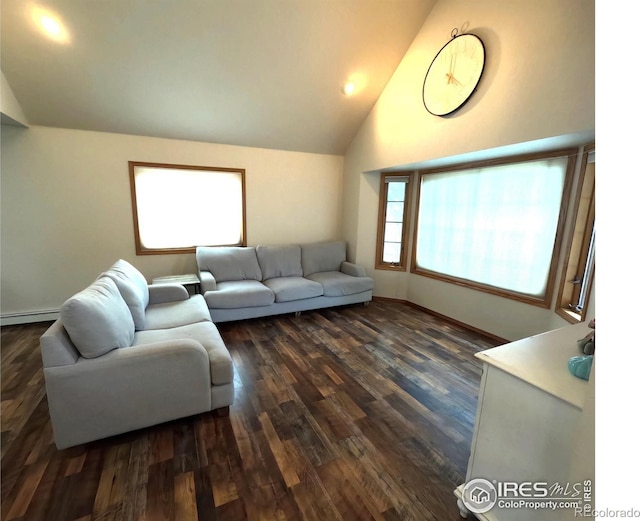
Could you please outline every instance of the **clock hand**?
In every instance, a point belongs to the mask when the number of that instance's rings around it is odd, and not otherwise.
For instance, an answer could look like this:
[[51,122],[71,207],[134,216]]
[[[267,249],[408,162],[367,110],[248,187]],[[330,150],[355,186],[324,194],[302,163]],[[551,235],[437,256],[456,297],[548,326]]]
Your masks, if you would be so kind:
[[453,84],[459,86],[463,85],[450,73],[448,73],[446,74],[447,80],[447,84]]

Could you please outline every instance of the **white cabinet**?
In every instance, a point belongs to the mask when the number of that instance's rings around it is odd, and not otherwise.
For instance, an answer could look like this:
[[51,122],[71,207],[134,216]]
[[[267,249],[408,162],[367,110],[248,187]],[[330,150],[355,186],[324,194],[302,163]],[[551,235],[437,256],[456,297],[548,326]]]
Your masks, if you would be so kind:
[[[593,486],[594,470],[594,409],[595,363],[589,381],[581,380],[570,373],[566,364],[571,357],[582,355],[576,341],[591,331],[586,324],[580,323],[486,350],[475,355],[484,363],[470,457],[465,484],[480,477],[494,485],[496,504],[487,512],[474,514],[479,520],[537,521],[575,519],[574,508],[557,508],[553,510],[547,505],[561,498],[587,509],[594,501],[588,490]],[[462,517],[469,513],[461,499],[465,483],[455,490]],[[508,508],[519,504],[526,502],[526,508]],[[483,494],[482,487],[475,491]],[[515,484],[522,488],[514,490]]]

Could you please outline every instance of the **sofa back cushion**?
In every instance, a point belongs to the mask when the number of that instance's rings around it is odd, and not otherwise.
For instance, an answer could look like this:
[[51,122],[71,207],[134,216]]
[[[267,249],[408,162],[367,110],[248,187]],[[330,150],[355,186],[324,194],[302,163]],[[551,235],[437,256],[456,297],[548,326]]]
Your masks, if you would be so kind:
[[210,271],[218,282],[245,280],[262,280],[262,273],[257,259],[255,247],[198,247],[196,251],[196,261],[200,270]]
[[75,346],[82,356],[86,358],[94,358],[102,355],[116,348],[130,346],[133,341],[135,330],[133,319],[130,311],[114,281],[109,278],[101,277],[88,287],[68,299],[61,308],[61,320],[64,327]]
[[333,271],[340,271],[341,263],[346,260],[346,241],[329,241],[327,242],[305,244],[301,246],[301,257],[303,272],[305,276],[318,272]]
[[281,277],[299,276],[303,275],[301,260],[301,248],[297,245],[267,246],[260,245],[256,247],[256,252],[264,280]]
[[135,326],[135,330],[144,330],[146,325],[145,313],[149,302],[149,291],[147,281],[140,271],[128,262],[122,259],[120,259],[109,268],[103,275],[113,280],[130,310]]

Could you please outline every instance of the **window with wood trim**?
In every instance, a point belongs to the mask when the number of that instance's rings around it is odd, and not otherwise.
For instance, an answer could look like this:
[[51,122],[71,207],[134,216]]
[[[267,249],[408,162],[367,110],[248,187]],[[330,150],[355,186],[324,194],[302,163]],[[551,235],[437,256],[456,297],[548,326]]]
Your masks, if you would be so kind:
[[409,199],[411,180],[409,173],[380,173],[380,193],[378,219],[378,228],[376,254],[376,269],[405,270],[406,266],[408,231]]
[[418,206],[414,231],[414,252],[411,269],[414,273],[547,308],[551,306],[553,287],[553,275],[557,269],[560,245],[577,149],[564,150],[485,161],[420,172]]
[[194,253],[196,246],[246,245],[245,169],[150,163],[129,161],[129,167],[136,249],[137,255],[177,253]]
[[562,274],[561,283],[556,303],[556,313],[570,322],[575,323],[585,320],[592,286],[595,276],[595,144],[584,147],[577,189],[579,196],[577,200],[571,222],[572,230],[570,247]]

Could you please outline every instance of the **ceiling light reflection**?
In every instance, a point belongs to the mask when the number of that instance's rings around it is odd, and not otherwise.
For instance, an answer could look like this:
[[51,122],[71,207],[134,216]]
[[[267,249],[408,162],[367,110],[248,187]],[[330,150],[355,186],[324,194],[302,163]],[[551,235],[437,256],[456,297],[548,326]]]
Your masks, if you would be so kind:
[[347,81],[349,82],[345,83],[341,90],[344,95],[348,96],[352,95],[355,91],[355,83],[352,81]]
[[39,6],[35,6],[32,10],[32,17],[39,30],[49,38],[59,43],[66,44],[70,42],[69,34],[66,28],[57,15],[50,11]]

